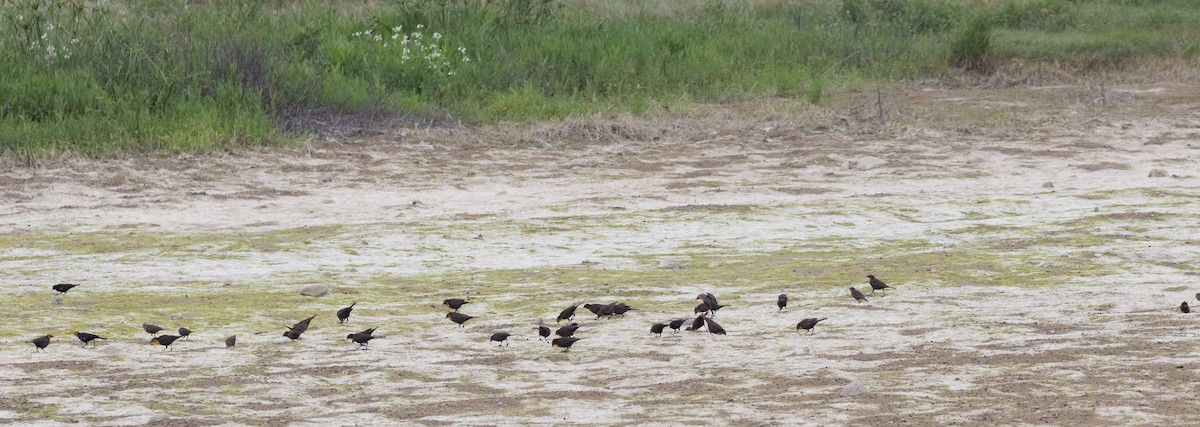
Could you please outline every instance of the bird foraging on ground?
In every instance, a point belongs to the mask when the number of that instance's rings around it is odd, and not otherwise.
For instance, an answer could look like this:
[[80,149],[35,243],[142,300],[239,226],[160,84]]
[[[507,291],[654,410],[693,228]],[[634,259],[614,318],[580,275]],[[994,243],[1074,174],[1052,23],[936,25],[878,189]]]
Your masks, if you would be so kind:
[[76,284],[71,284],[64,283],[60,284],[52,285],[52,289],[56,291],[61,294],[64,294],[74,287],[79,286]]
[[554,333],[561,337],[571,337],[576,331],[579,327],[579,323],[571,323],[571,324],[561,327]]
[[571,320],[575,316],[575,312],[578,306],[578,303],[567,308],[560,312],[556,319],[556,323],[559,323],[564,320]]
[[874,276],[869,274],[870,275],[865,276],[869,278],[869,283],[872,288],[872,294],[878,290],[884,290],[891,287],[882,281],[878,279]]
[[44,349],[48,346],[53,335],[48,334],[41,337],[28,341],[28,342],[33,344],[36,348],[35,352],[41,351],[44,352]]
[[459,298],[450,298],[443,301],[444,306],[452,309],[456,312],[465,304],[470,303],[467,300]]
[[718,303],[717,299],[714,294],[710,293],[704,293],[698,295],[696,299],[703,301],[707,306],[710,317],[715,315],[716,312],[720,309],[726,307],[726,305],[722,305]]
[[780,312],[787,307],[788,301],[788,297],[786,293],[781,293],[777,298],[777,305]]
[[584,304],[583,306],[594,314],[598,315],[598,317],[599,317],[601,310],[604,306],[605,305],[600,304],[596,304],[592,303],[594,304]]
[[654,334],[658,334],[660,337],[664,330],[667,325],[667,323],[655,323],[650,327],[650,332]]
[[231,348],[235,346],[236,344],[236,335],[228,336],[225,340],[225,344],[227,348]]
[[179,334],[181,338],[186,339],[192,332],[192,331],[184,327],[180,327],[178,330],[178,334]]
[[107,339],[94,334],[81,332],[77,331],[73,334],[84,343],[83,347],[86,347],[90,342],[95,347],[95,340],[105,340]]
[[867,300],[866,296],[862,293],[853,287],[850,287],[849,289],[852,296],[858,303],[860,303]]
[[708,331],[712,334],[722,335],[726,335],[726,332],[723,327],[716,322],[710,318],[705,318],[706,326]]
[[685,319],[675,319],[671,320],[668,326],[677,333],[678,333],[680,328],[687,320]]
[[446,314],[446,318],[451,320],[456,323],[460,325],[460,327],[465,328],[465,322],[475,317],[457,312],[450,312]]
[[287,331],[283,333],[283,336],[296,341],[308,328],[311,322],[316,316],[315,314],[299,322],[290,327]]
[[563,348],[563,352],[568,351],[571,346],[581,339],[580,338],[570,337],[561,337],[553,340],[552,342],[552,346],[559,347]]
[[549,327],[541,324],[540,319],[539,321],[538,332],[540,340],[546,340],[550,336],[552,332]]
[[339,320],[339,324],[344,324],[348,319],[353,308],[356,304],[356,301],[349,306],[339,309],[336,313],[336,315]]
[[1181,304],[1180,309],[1182,313],[1190,313],[1190,309],[1188,304],[1186,301]]
[[706,314],[710,311],[708,306],[706,302],[700,302],[694,309],[694,314]]
[[159,332],[163,330],[163,328],[157,325],[145,323],[142,325],[144,331],[154,336]]
[[152,338],[151,344],[160,345],[164,346],[164,350],[170,350],[172,345],[181,336],[173,335],[163,335]]
[[497,332],[490,336],[489,340],[493,342],[500,342],[501,344],[497,346],[504,345],[508,345],[507,341],[511,333],[503,332]]
[[705,317],[702,315],[700,315],[695,318],[691,324],[686,330],[693,331],[697,330],[705,325]]
[[597,314],[597,319],[604,316],[609,316],[610,320],[615,311],[616,303],[612,303],[614,304],[609,304],[603,305]]
[[356,333],[348,334],[346,338],[353,341],[359,345],[359,350],[366,350],[369,342],[371,339],[376,338],[372,333],[378,328],[372,328]]
[[822,321],[827,320],[827,318],[806,318],[799,322],[796,327],[796,330],[804,329],[810,333],[815,333],[814,328],[818,323]]

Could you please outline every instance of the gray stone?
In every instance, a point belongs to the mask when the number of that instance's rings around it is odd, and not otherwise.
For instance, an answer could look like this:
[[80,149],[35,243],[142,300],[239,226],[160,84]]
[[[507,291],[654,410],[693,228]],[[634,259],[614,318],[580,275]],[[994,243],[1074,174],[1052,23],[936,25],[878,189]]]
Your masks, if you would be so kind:
[[857,382],[853,382],[846,385],[842,390],[840,394],[843,397],[851,397],[863,394],[869,391],[869,387],[864,384]]
[[678,260],[672,259],[665,259],[660,261],[659,269],[679,269],[683,268],[682,264]]
[[871,156],[865,156],[860,158],[856,161],[854,165],[856,169],[865,171],[877,168],[887,164],[886,160],[877,157]]
[[180,313],[174,313],[168,317],[172,320],[180,320],[186,317],[184,314]]
[[1166,170],[1155,168],[1149,171],[1148,177],[1153,178],[1157,178],[1166,177],[1170,175]]
[[329,285],[325,284],[312,284],[305,287],[301,289],[300,294],[304,296],[316,297],[320,297],[328,295],[329,291]]
[[63,294],[55,294],[53,298],[52,299],[52,305],[59,305],[63,304],[64,300],[64,298]]
[[1048,182],[1043,183],[1042,186],[1044,188],[1050,189],[1054,188],[1054,184],[1053,183],[1048,181]]

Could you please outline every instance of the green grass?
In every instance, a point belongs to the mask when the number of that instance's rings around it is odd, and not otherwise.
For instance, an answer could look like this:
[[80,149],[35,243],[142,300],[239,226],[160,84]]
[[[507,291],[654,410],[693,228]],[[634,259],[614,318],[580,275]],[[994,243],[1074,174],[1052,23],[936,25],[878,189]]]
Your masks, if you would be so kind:
[[1007,0],[966,3],[946,0],[688,1],[648,4],[631,0],[600,2],[580,0],[407,0],[349,3],[320,0],[115,1],[102,3],[18,0],[0,3],[0,154],[29,160],[71,151],[98,158],[148,150],[207,151],[250,145],[285,144],[312,125],[289,119],[313,114],[350,115],[366,111],[388,114],[449,115],[474,123],[547,120],[589,114],[646,113],[677,102],[718,102],[759,97],[785,97],[819,105],[833,93],[871,87],[877,82],[940,77],[961,68],[981,72],[1009,61],[1056,63],[1080,73],[1111,71],[1149,60],[1196,62],[1200,46],[1200,7],[1188,0]]

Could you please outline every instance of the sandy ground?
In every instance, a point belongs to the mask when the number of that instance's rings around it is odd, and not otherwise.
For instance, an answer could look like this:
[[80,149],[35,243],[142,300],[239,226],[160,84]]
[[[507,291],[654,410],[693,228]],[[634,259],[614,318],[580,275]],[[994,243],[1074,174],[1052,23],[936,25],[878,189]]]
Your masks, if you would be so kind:
[[[65,158],[37,168],[9,167],[0,171],[0,406],[0,423],[27,425],[219,425],[563,424],[714,425],[1178,425],[1195,423],[1200,383],[1200,318],[1179,312],[1181,301],[1196,302],[1200,229],[1200,86],[1113,87],[1101,97],[1084,86],[974,91],[918,88],[888,94],[883,124],[866,96],[816,110],[769,102],[761,106],[703,108],[664,119],[596,118],[522,129],[405,129],[364,138],[333,137],[297,149],[94,161]],[[566,354],[538,340],[534,325],[572,303],[626,301],[638,309],[621,318],[595,320],[580,308],[580,342]],[[651,323],[689,316],[699,292],[713,292],[728,306],[715,316],[729,335],[688,332],[649,335]],[[197,331],[169,352],[148,344],[143,321]],[[473,301],[461,311],[478,317],[461,329],[443,318],[442,298],[467,296]],[[895,286],[857,305],[846,288],[864,289],[868,272]],[[344,335],[377,325],[380,336],[367,351],[355,351]],[[315,313],[313,327],[296,343],[281,337],[284,327]],[[78,347],[75,330],[108,336],[95,349]],[[828,316],[810,336],[794,331],[799,319]],[[330,296],[300,297],[301,286],[331,284]],[[337,325],[333,312],[358,301],[349,325]],[[44,354],[26,342],[45,333],[57,336]],[[80,283],[56,305],[50,284]],[[515,333],[502,349],[486,340],[495,330]],[[773,302],[781,290],[792,296],[789,309],[779,313]],[[234,333],[240,345],[226,350],[220,342]]]

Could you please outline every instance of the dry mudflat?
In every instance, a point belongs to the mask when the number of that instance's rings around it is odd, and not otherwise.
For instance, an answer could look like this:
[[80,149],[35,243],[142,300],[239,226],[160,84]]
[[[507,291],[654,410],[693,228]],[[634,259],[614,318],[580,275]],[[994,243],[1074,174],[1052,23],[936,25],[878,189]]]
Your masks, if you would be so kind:
[[[1178,425],[1194,423],[1200,384],[1200,315],[1179,312],[1200,290],[1200,87],[1181,85],[1110,86],[1102,95],[1084,86],[981,90],[917,88],[889,93],[877,107],[874,94],[815,109],[778,101],[706,107],[653,119],[591,118],[520,128],[417,127],[317,138],[300,148],[175,156],[150,155],[114,160],[52,159],[36,167],[8,165],[0,175],[0,423],[27,425],[282,425],[502,424],[775,425]],[[637,308],[622,318],[596,319],[580,308],[580,342],[565,354],[538,340],[535,325],[573,303],[616,302]],[[728,306],[715,315],[728,335],[691,332],[649,334],[651,323],[689,316],[700,292],[714,292]],[[169,351],[149,344],[142,322],[196,331]],[[462,312],[476,316],[462,329],[445,319],[442,298],[470,297]],[[869,272],[895,286],[858,305],[846,288],[864,289]],[[312,328],[297,342],[281,337],[284,327],[316,313]],[[357,351],[344,335],[378,326],[369,351]],[[795,324],[805,317],[828,317],[810,336],[796,332]],[[73,330],[107,336],[95,349],[80,347]],[[49,286],[64,282],[81,284],[57,302]],[[507,347],[497,347],[486,339],[497,330],[515,334]],[[334,311],[357,301],[350,323],[338,325]],[[46,334],[56,335],[44,354],[25,341]],[[328,284],[326,297],[300,296],[300,288]],[[792,297],[786,312],[774,307],[780,291]],[[236,333],[238,346],[226,350],[221,341]]]

